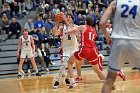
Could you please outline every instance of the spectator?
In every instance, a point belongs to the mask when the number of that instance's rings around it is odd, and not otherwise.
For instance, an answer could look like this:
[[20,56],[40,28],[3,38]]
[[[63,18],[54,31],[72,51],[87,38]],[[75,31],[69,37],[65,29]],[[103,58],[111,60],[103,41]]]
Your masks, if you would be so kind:
[[46,30],[48,37],[52,32],[52,30],[54,26],[54,23],[51,18],[48,18],[48,19],[45,25],[46,26]]
[[110,36],[112,32],[112,23],[111,25],[110,20],[107,21],[106,30],[109,34]]
[[35,27],[39,30],[43,29],[41,28],[44,27],[44,22],[43,24],[42,20],[40,16],[38,16],[36,21],[34,23],[34,27]]
[[47,43],[48,41],[46,33],[46,31],[45,27],[42,27],[42,28],[38,34],[39,40],[40,41],[39,44],[40,45],[43,43]]
[[57,4],[54,4],[54,8],[52,10],[53,15],[54,15],[60,12],[60,9],[59,9]]
[[15,3],[16,1],[19,7],[19,11],[24,12],[26,12],[25,7],[25,0],[15,0]]
[[46,0],[43,0],[41,4],[42,9],[44,10],[46,6],[45,1]]
[[48,14],[48,13],[50,9],[49,4],[47,4],[45,5],[45,9],[44,9],[46,14]]
[[76,22],[74,23],[77,25],[84,25],[85,24],[85,20],[81,14],[78,14],[78,18]]
[[41,64],[41,71],[44,71],[45,70],[45,66],[44,57],[43,57],[40,49],[36,46],[35,47],[35,51],[34,58],[35,56],[35,61],[38,67],[39,67],[39,64]]
[[50,55],[50,50],[44,45],[46,44],[41,44],[41,52],[44,58],[44,60],[46,63],[46,71],[49,71],[48,66],[49,68],[49,64],[53,65],[54,63],[53,64],[50,58],[51,54]]
[[38,16],[42,16],[45,11],[42,7],[41,4],[41,2],[37,8],[36,13],[40,15]]
[[24,28],[27,28],[29,31],[30,33],[34,28],[33,19],[28,19],[28,22],[26,22]]
[[34,29],[28,34],[32,35],[34,42],[34,43],[38,48],[39,46],[39,42],[38,31],[36,27],[34,27]]
[[89,16],[91,16],[94,20],[95,23],[96,21],[96,15],[92,12],[94,11],[89,11],[88,17]]
[[17,22],[15,18],[12,18],[12,21],[9,25],[9,33],[7,38],[5,39],[4,40],[4,41],[11,38],[13,35],[16,35],[16,39],[18,39],[20,35],[21,31],[21,25]]
[[19,7],[17,3],[18,2],[14,2],[14,5],[11,7],[12,17],[18,16],[17,17],[21,16],[20,15],[19,11]]
[[9,20],[10,18],[11,20],[11,9],[8,3],[5,3],[2,8],[2,13],[6,13],[6,14]]
[[5,34],[9,34],[9,21],[6,14],[3,14],[2,16],[1,23],[2,30],[3,30],[7,33]]

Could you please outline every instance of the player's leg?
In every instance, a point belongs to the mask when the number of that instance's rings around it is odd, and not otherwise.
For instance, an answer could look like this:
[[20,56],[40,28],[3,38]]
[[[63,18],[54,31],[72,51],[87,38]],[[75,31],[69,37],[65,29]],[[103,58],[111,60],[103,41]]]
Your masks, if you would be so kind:
[[104,71],[100,70],[98,64],[94,65],[92,65],[93,69],[98,76],[101,80],[105,80],[106,77]]
[[20,58],[20,60],[18,61],[20,61],[18,66],[19,68],[18,72],[18,76],[19,78],[23,76],[21,75],[24,75],[24,73],[22,69],[22,67],[26,57],[26,52],[25,51],[21,51]]
[[35,61],[34,56],[32,52],[33,51],[28,51],[27,54],[27,56],[30,60],[33,67],[33,70],[37,71],[36,72],[36,76],[41,76],[41,75],[38,71],[38,69]]
[[108,70],[108,74],[106,79],[103,85],[101,93],[111,93],[112,87],[113,86],[117,76],[117,73],[109,71]]
[[79,62],[75,57],[73,54],[69,59],[67,63],[68,67],[68,72],[70,77],[70,81],[71,83],[69,88],[73,88],[75,85],[75,81],[73,71],[73,65],[75,62]]
[[36,63],[33,56],[32,58],[31,56],[30,60],[32,64],[33,68],[33,70],[37,71],[36,72],[36,76],[41,76],[41,75],[38,71],[38,69]]
[[24,73],[22,69],[22,68],[25,58],[20,58],[19,67],[18,73],[18,77],[22,76],[23,74],[24,76]]
[[83,79],[82,75],[81,74],[81,68],[82,70],[81,66],[84,65],[84,60],[83,60],[79,62],[76,62],[77,75],[76,79],[75,77],[75,82],[77,83],[81,83]]
[[67,62],[69,58],[68,56],[63,56],[62,59],[63,61],[61,66],[59,70],[59,74],[56,78],[54,83],[53,88],[58,88],[59,86],[59,82],[62,76],[65,72],[67,66]]

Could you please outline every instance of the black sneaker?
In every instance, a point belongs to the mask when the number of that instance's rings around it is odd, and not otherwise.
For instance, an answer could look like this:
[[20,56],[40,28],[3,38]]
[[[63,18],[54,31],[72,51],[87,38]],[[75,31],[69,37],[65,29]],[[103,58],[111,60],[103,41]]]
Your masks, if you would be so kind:
[[70,80],[66,78],[65,81],[67,85],[70,85]]
[[21,78],[23,76],[20,74],[18,74],[17,78]]
[[36,76],[40,76],[42,75],[38,72],[37,74],[36,72]]
[[56,80],[53,86],[54,89],[57,89],[59,86],[59,82],[57,81]]
[[115,84],[114,86],[113,84],[112,90],[115,90],[116,88]]

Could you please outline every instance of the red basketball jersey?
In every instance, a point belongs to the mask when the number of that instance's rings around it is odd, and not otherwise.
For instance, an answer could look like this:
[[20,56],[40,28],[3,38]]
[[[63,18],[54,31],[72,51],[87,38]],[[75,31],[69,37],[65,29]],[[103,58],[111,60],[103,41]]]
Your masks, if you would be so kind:
[[96,30],[94,28],[87,25],[86,24],[86,28],[87,28],[85,32],[83,33],[81,33],[81,38],[80,45],[84,47],[94,47],[95,45],[95,39],[97,36]]

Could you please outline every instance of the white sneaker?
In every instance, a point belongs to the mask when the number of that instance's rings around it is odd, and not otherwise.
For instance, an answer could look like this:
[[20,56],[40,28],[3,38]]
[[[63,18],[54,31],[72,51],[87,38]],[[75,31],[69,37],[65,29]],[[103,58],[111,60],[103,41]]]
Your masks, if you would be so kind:
[[29,68],[27,71],[28,74],[31,74],[31,72]]
[[76,83],[72,83],[67,87],[70,89],[76,87],[78,85]]
[[46,71],[49,72],[49,70],[50,69],[46,68]]

